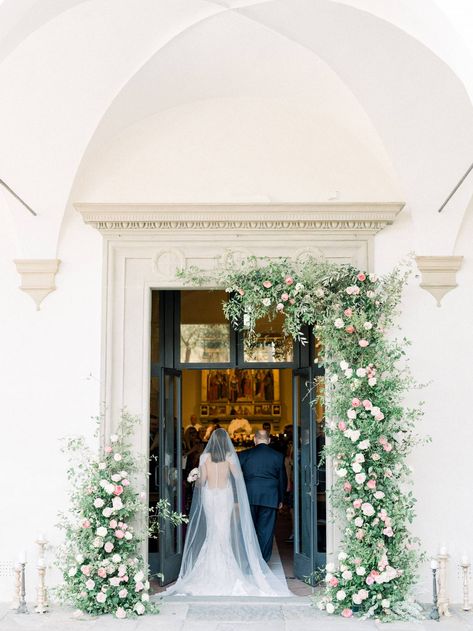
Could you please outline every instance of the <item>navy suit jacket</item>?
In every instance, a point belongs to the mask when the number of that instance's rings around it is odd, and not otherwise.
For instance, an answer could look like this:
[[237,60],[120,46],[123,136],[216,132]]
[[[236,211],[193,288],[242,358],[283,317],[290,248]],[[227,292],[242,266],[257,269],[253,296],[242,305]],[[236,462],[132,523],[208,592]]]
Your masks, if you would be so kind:
[[253,448],[239,453],[240,463],[245,481],[250,505],[256,505],[277,508],[283,499],[287,484],[287,479],[284,462],[284,456],[264,443],[261,443]]

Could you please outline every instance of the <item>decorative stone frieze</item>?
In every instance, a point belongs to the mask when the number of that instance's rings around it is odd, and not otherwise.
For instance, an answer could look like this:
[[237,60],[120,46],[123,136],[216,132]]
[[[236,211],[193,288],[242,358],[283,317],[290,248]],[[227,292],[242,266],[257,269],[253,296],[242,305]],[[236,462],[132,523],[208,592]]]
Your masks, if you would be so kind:
[[20,289],[31,296],[36,305],[38,311],[41,304],[45,297],[56,289],[55,282],[55,276],[58,270],[60,263],[60,259],[14,259],[17,271],[20,275],[21,279]]
[[441,301],[445,294],[457,286],[456,277],[457,272],[461,267],[464,256],[417,256],[416,261],[418,268],[422,275],[420,286],[431,294],[435,299],[439,308],[441,305]]

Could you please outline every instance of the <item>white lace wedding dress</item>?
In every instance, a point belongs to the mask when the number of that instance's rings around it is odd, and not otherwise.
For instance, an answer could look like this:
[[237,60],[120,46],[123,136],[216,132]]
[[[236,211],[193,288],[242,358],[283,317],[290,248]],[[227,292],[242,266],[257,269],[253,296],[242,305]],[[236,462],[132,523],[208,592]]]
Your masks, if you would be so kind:
[[208,595],[233,596],[290,596],[285,581],[274,574],[262,558],[252,520],[245,485],[238,458],[227,432],[219,428],[213,434],[201,458],[199,467],[200,477],[195,487],[180,574],[176,584],[166,591],[166,595],[174,594],[199,596]]

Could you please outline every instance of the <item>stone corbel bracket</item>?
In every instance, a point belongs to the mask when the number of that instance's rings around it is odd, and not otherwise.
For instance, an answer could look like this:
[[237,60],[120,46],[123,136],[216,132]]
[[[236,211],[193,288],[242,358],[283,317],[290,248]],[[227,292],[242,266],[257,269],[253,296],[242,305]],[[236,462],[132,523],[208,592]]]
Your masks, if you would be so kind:
[[445,294],[457,286],[456,277],[457,272],[461,267],[464,256],[417,256],[416,261],[418,268],[422,275],[422,279],[420,286],[431,294],[435,299],[439,308],[441,305],[441,301]]
[[60,259],[18,259],[13,261],[21,278],[20,289],[31,296],[36,305],[37,310],[40,310],[40,306],[45,297],[56,289],[55,282],[55,276],[59,268],[60,263]]

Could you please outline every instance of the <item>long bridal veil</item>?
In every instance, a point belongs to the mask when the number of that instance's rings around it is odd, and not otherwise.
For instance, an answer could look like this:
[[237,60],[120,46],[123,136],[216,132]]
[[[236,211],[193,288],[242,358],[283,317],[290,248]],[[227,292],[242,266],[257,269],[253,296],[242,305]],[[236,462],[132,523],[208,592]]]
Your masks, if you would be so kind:
[[284,577],[278,577],[270,569],[262,557],[252,520],[245,483],[238,458],[228,433],[222,429],[217,429],[213,433],[200,459],[199,468],[200,475],[195,485],[181,568],[177,583],[168,590],[166,594],[215,595],[282,596],[290,596]]

